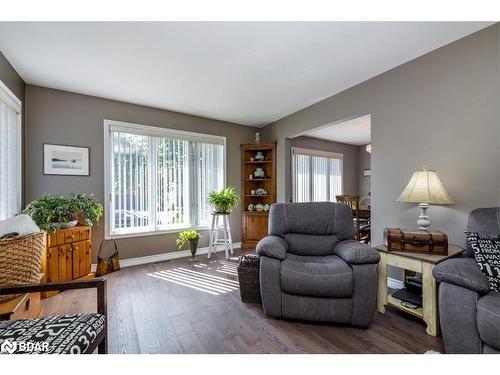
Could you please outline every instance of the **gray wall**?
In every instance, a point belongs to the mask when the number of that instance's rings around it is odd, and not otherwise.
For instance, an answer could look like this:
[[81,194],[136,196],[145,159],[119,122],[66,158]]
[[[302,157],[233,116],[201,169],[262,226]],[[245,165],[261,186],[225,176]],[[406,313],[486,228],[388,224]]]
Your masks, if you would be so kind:
[[396,203],[396,199],[409,180],[413,172],[426,164],[437,169],[444,185],[456,204],[452,206],[432,206],[429,211],[433,221],[432,228],[447,231],[451,243],[464,244],[464,231],[468,213],[474,208],[500,205],[500,33],[500,23],[450,44],[313,105],[265,127],[262,135],[277,140],[277,189],[278,201],[285,201],[287,196],[286,170],[289,159],[285,150],[288,139],[314,128],[350,118],[371,114],[371,132],[373,151],[371,156],[372,184],[372,218],[373,244],[381,244],[384,227],[391,226],[415,228],[418,211],[414,204]]
[[358,161],[358,148],[357,146],[329,141],[305,136],[301,136],[290,140],[288,155],[291,151],[291,147],[298,147],[307,149],[316,150],[339,153],[343,154],[343,172],[344,194],[349,194],[354,195],[358,194],[358,174],[359,170]]
[[361,197],[367,196],[370,192],[371,185],[369,176],[364,176],[363,172],[367,169],[369,170],[371,167],[371,161],[370,154],[366,150],[366,145],[362,145],[364,146],[359,146],[357,151],[358,153],[358,195]]
[[25,83],[24,81],[15,70],[3,54],[0,51],[0,79],[20,100],[24,102],[25,88]]
[[[104,188],[103,119],[108,119],[223,136],[227,136],[227,184],[234,186],[238,192],[241,188],[240,171],[240,144],[252,141],[256,128],[243,126],[157,109],[35,86],[26,85],[26,200],[29,201],[45,192],[66,195],[74,192],[93,193],[102,204]],[[90,147],[90,176],[53,176],[43,175],[42,143],[61,144]],[[161,235],[123,239],[118,240],[120,255],[123,259],[167,252],[176,250],[175,242],[176,234]],[[234,242],[240,241],[241,221],[239,208],[230,217]],[[93,228],[93,261],[95,261],[98,246],[104,235],[104,227],[102,219],[100,225]],[[207,246],[208,234],[204,232],[199,246]]]
[[[25,83],[3,54],[0,51],[0,79],[17,97],[22,103],[22,138],[24,141],[25,131],[25,104],[24,106],[25,98]],[[23,171],[23,176],[25,171],[24,164],[24,160],[22,165]],[[23,177],[23,188],[24,190],[24,185],[25,177]]]

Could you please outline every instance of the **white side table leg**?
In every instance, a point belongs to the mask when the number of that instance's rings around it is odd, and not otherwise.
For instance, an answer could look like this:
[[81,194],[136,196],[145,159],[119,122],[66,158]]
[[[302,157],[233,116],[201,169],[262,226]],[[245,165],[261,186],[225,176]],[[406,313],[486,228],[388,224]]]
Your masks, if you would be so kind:
[[228,236],[230,248],[230,254],[233,255],[234,253],[232,238],[231,234],[231,230],[230,226],[229,217],[227,220],[227,226]]
[[229,259],[229,248],[228,241],[227,224],[227,220],[226,216],[228,215],[223,215],[223,230],[224,238],[225,254],[225,258],[228,259]]
[[218,252],[219,236],[219,215],[215,214],[216,219],[215,220],[214,239],[214,244],[215,248],[214,252],[216,253]]
[[214,230],[215,220],[216,214],[212,215],[212,221],[210,230],[209,235],[209,243],[208,254],[207,258],[209,259],[211,256],[212,249],[214,236]]

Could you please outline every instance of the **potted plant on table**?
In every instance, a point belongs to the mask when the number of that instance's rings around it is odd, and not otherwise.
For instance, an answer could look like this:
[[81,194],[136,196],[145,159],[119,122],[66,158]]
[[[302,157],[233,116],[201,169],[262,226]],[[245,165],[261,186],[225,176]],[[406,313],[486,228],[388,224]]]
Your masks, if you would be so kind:
[[193,229],[191,229],[180,232],[178,237],[176,241],[179,251],[188,241],[190,245],[190,249],[192,256],[191,261],[198,261],[195,257],[200,236],[199,232]]
[[34,200],[28,204],[22,213],[29,215],[38,226],[43,230],[52,231],[59,229],[74,227],[80,221],[90,226],[99,220],[103,212],[103,208],[92,195],[88,196],[85,194],[73,194],[68,198],[61,196],[56,196],[45,193],[41,197]]
[[230,213],[233,208],[237,206],[239,200],[239,196],[236,193],[233,187],[230,186],[225,188],[220,191],[214,191],[209,194],[208,201],[214,208],[216,213]]

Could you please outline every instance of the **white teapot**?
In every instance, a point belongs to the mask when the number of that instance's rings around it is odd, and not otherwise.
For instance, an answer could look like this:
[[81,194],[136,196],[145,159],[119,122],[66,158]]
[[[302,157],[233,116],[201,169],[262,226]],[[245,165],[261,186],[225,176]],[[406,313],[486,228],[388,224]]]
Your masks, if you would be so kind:
[[260,151],[258,151],[255,156],[254,159],[257,161],[264,161],[265,158],[263,153]]

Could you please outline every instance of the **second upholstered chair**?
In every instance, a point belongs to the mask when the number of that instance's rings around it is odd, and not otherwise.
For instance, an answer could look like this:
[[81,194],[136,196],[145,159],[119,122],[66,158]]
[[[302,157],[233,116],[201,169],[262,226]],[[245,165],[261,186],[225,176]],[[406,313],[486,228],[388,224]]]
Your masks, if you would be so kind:
[[271,206],[269,217],[269,236],[264,238],[257,244],[256,251],[261,258],[260,273],[260,286],[264,312],[271,316],[292,319],[350,324],[357,326],[368,326],[372,320],[376,308],[378,251],[353,239],[354,234],[352,210],[348,205],[328,202],[315,202],[313,203],[278,203]]

